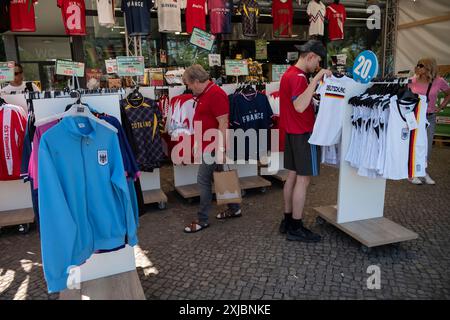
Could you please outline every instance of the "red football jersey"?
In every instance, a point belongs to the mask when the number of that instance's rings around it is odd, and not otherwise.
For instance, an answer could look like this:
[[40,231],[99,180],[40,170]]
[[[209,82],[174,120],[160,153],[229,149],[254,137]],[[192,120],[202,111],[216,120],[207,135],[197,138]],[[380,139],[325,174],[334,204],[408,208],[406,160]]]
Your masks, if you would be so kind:
[[186,7],[186,29],[187,33],[192,33],[193,28],[196,27],[203,30],[206,30],[206,0],[187,0]]
[[328,22],[329,40],[335,40],[344,39],[344,23],[346,19],[346,14],[345,7],[341,4],[337,4],[333,3],[327,7],[326,12],[326,19],[328,19],[329,24]]
[[273,37],[292,37],[293,13],[293,7],[292,0],[273,0],[272,5],[273,27]]
[[84,0],[58,0],[57,4],[61,9],[63,21],[65,29],[67,35],[86,35],[86,28],[85,5]]
[[10,12],[10,30],[13,32],[35,32],[36,30],[34,5],[38,0],[11,0],[9,12]]

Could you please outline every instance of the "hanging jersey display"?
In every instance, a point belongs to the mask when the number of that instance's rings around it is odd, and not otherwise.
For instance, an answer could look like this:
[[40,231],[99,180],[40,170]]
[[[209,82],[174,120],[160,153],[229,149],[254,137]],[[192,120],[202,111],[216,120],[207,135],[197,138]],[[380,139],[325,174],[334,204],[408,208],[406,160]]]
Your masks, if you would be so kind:
[[145,98],[138,104],[131,103],[127,99],[121,100],[121,106],[128,121],[130,126],[132,138],[135,144],[135,157],[141,171],[152,172],[154,168],[160,168],[160,163],[164,158],[160,133],[163,131],[162,121],[162,117],[158,107],[155,101]]
[[150,34],[150,10],[152,6],[151,0],[122,0],[121,9],[124,13],[125,18],[126,22],[127,31],[130,36],[145,35]]
[[206,0],[187,0],[186,5],[186,10],[185,14],[186,16],[186,32],[190,34],[195,26],[196,27],[205,31],[206,31],[206,17],[207,9]]
[[273,30],[273,37],[292,37],[293,13],[293,7],[292,0],[273,0],[272,3]]
[[180,135],[184,134],[191,135],[194,133],[194,126],[193,119],[195,111],[194,99],[192,94],[183,94],[172,98],[170,102],[170,111],[167,115],[167,131],[172,137],[176,138]]
[[84,0],[58,0],[57,3],[58,7],[61,9],[63,22],[65,29],[66,35],[86,35],[86,25],[85,8],[85,4]]
[[158,11],[158,20],[159,32],[168,32],[166,33],[175,32],[181,32],[181,0],[155,0],[155,7]]
[[309,30],[309,34],[310,36],[315,35],[324,35],[324,21],[326,13],[326,7],[320,0],[318,4],[316,1],[312,0],[308,3],[307,9],[307,13],[309,17],[309,24],[310,22]]
[[11,0],[9,9],[10,17],[10,30],[13,32],[36,32],[35,15],[35,11],[34,7],[38,0]]
[[345,109],[349,96],[346,97],[346,90],[354,85],[354,80],[345,76],[339,78],[335,76],[332,76],[325,79],[316,91],[320,96],[320,101],[319,108],[314,127],[313,132],[309,140],[310,144],[325,146],[329,146],[337,144],[340,140]]
[[241,14],[242,18],[242,25],[243,35],[253,37],[258,35],[257,28],[257,22],[259,15],[259,6],[256,0],[241,0],[238,9]]
[[101,26],[110,27],[114,26],[115,22],[115,0],[98,0],[96,1],[97,5],[97,10],[99,23]]
[[6,32],[10,30],[10,14],[9,12],[10,0],[0,0],[0,33]]
[[233,3],[231,0],[208,0],[208,7],[210,22],[210,30],[212,34],[226,34],[231,33],[232,29],[231,18],[232,17]]
[[26,117],[16,109],[21,107],[4,104],[0,106],[0,127],[1,131],[0,152],[0,180],[13,180],[20,179],[21,171],[22,154],[26,125]]
[[344,5],[332,3],[326,9],[326,18],[328,21],[328,35],[330,40],[337,40],[344,39],[344,23],[346,19],[346,11]]

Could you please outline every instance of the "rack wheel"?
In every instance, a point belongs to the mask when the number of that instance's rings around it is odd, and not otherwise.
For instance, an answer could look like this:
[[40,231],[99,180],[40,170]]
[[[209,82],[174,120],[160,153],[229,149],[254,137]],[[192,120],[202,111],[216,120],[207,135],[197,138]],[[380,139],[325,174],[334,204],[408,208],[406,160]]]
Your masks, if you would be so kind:
[[267,189],[266,187],[261,187],[260,190],[261,193],[266,193]]
[[243,198],[246,194],[246,191],[247,190],[243,189],[241,191],[241,195]]
[[26,234],[28,233],[30,228],[30,224],[28,222],[27,224],[23,224],[19,225],[19,226],[18,230],[20,234]]
[[318,225],[322,225],[325,224],[326,221],[321,217],[319,216],[316,217],[316,222]]
[[371,252],[371,248],[366,246],[362,244],[361,247],[361,251],[364,253],[369,253]]
[[159,202],[158,204],[158,208],[161,210],[163,210],[167,208],[167,203],[165,202]]

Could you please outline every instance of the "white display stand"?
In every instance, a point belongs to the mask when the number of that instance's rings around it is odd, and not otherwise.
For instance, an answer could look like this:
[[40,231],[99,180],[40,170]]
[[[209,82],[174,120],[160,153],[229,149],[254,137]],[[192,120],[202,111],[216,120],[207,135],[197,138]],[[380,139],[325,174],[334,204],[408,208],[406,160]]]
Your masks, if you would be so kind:
[[[76,268],[70,274],[76,275],[70,281],[75,284],[78,278],[81,284],[95,279],[108,277],[112,275],[125,273],[136,269],[135,264],[134,249],[127,245],[125,248],[108,253],[94,254],[82,265]],[[120,121],[120,102],[121,96],[119,92],[118,94],[87,95],[82,97],[82,102],[87,104],[92,108],[99,112],[103,112],[115,117]],[[58,114],[64,112],[67,105],[74,103],[75,99],[70,97],[62,98],[40,99],[33,100],[34,110],[36,121],[47,117],[54,114]],[[104,293],[111,289],[112,285],[109,281],[110,280],[101,280],[106,289],[98,291]],[[71,291],[67,289],[65,294],[62,294],[61,298],[69,296]],[[99,288],[94,285],[94,288]]]
[[[160,169],[156,168],[151,172],[142,172],[140,179],[143,196],[145,204],[157,203],[160,209],[165,209],[168,201],[167,195],[162,191],[161,186]],[[154,100],[155,98],[155,87],[140,87],[139,92],[145,97]],[[133,89],[127,88],[125,92],[126,96],[133,91]]]
[[[337,206],[332,206],[318,207],[314,208],[319,214],[318,222],[322,223],[324,220],[332,224],[362,243],[362,249],[367,252],[371,247],[408,240],[416,239],[419,235],[383,217],[386,180],[381,178],[373,179],[357,175],[356,169],[352,168],[345,159],[351,138],[352,127],[351,122],[352,106],[347,104],[343,121],[341,145],[341,152],[338,195],[338,202]],[[369,85],[360,84],[356,83],[346,95],[347,102],[350,97],[356,96],[364,92]]]
[[[289,171],[284,168],[284,152],[279,152],[270,153],[273,160],[275,157],[278,161],[276,165],[277,166],[270,166],[269,165],[268,172],[274,178],[282,182],[284,182],[287,180],[288,172]],[[266,85],[266,95],[268,96],[272,93],[276,91],[279,91],[280,86],[280,82],[272,82],[267,84]],[[278,167],[278,170],[273,170],[272,172],[272,168],[276,169],[274,168]]]
[[[34,213],[32,207],[32,202],[29,183],[25,183],[21,180],[4,181],[0,181],[0,227],[10,226],[24,224],[28,224],[34,222]],[[1,97],[9,104],[21,106],[26,112],[28,108],[24,94],[10,94],[6,95],[2,94]]]

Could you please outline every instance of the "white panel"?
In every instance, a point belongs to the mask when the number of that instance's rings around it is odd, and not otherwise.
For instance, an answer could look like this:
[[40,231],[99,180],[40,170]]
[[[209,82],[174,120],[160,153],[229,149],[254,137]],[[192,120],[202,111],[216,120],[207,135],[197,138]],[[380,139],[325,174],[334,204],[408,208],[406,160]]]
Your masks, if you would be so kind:
[[0,181],[0,215],[1,211],[5,211],[19,209],[28,208],[32,207],[32,203],[30,191],[30,187],[29,183],[24,183],[23,180],[16,180],[12,181]]
[[197,175],[199,167],[199,165],[197,164],[193,164],[189,165],[175,165],[173,166],[174,170],[174,183],[175,187],[183,186],[197,183]]
[[228,94],[226,95],[230,95],[232,94],[236,91],[237,85],[235,84],[224,84],[221,86],[222,90],[223,90]]
[[142,172],[140,179],[142,190],[142,191],[146,191],[158,189],[161,189],[160,180],[160,171],[158,168],[153,170],[153,172]]
[[27,113],[28,111],[28,107],[26,101],[25,95],[23,94],[12,94],[6,95],[2,94],[1,97],[9,104],[11,104],[22,107]]
[[272,92],[279,91],[280,83],[281,82],[273,82],[266,84],[266,95],[270,95]]
[[169,87],[169,99],[171,99],[176,96],[183,94],[186,89],[186,87],[184,86],[176,86],[174,87]]
[[[383,179],[371,179],[357,175],[356,170],[349,165],[347,161],[344,160],[350,143],[352,126],[351,121],[352,107],[347,104],[346,107],[343,125],[342,134],[341,156],[339,177],[338,200],[338,211],[337,222],[342,223],[380,217],[383,216],[385,189],[386,181]],[[346,97],[351,97],[364,92],[368,85],[355,84]]]
[[100,278],[134,270],[136,269],[134,248],[127,245],[124,248],[116,251],[106,253],[94,254],[83,264],[79,267],[71,268],[69,272],[69,277],[67,282],[73,285],[78,283]]
[[230,169],[237,169],[238,175],[238,177],[242,178],[243,177],[257,176],[258,174],[258,168],[257,164],[238,164],[234,165],[229,165]]

